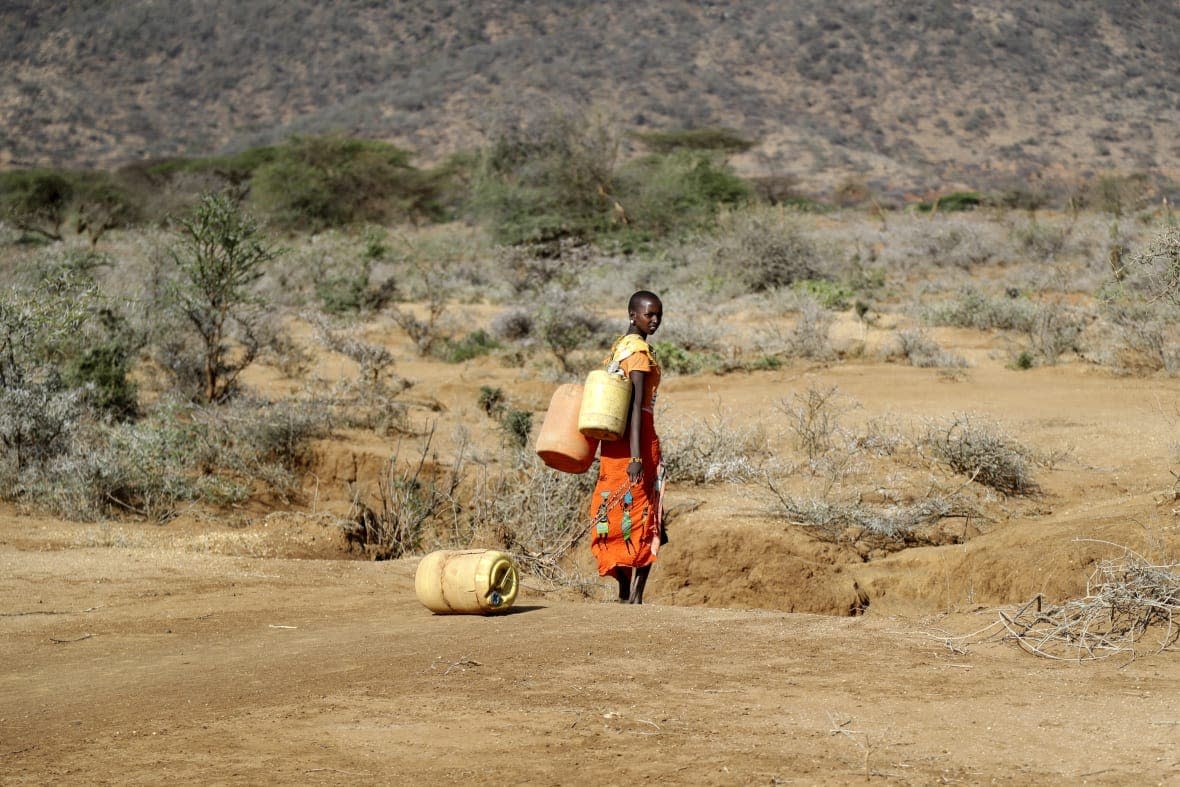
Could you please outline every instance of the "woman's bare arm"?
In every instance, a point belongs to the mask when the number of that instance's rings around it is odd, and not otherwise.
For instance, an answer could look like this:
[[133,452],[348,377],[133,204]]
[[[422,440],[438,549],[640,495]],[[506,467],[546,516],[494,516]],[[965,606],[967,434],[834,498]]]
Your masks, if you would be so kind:
[[[631,371],[629,377],[632,387],[632,392],[628,431],[629,435],[630,456],[633,458],[642,457],[641,446],[642,412],[642,402],[646,371]],[[629,479],[633,482],[642,481],[644,470],[642,462],[630,462],[627,469]]]

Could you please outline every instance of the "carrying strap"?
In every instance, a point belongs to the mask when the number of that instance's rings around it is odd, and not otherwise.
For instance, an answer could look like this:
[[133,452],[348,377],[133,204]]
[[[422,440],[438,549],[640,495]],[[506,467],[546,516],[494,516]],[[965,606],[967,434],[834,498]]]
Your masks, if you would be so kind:
[[642,352],[647,354],[654,364],[655,360],[648,343],[637,334],[624,334],[612,345],[610,357],[606,359],[607,371],[614,376],[626,377],[621,367],[622,362],[636,353]]

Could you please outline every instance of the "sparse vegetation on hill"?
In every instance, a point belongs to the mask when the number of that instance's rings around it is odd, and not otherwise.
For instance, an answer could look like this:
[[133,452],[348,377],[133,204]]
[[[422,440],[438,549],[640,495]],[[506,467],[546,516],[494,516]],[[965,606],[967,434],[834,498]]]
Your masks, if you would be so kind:
[[[431,161],[486,144],[495,110],[567,97],[618,106],[621,126],[639,133],[625,146],[708,146],[737,153],[746,173],[795,175],[811,193],[830,192],[851,176],[879,196],[932,195],[963,186],[1019,194],[1011,204],[1035,205],[1037,193],[1068,190],[1059,173],[1138,172],[1154,177],[1175,171],[1179,153],[1167,141],[1180,116],[1173,58],[1180,13],[1172,4],[1112,4],[1089,0],[1028,4],[1001,0],[980,4],[853,2],[744,3],[739,9],[722,3],[569,3],[540,0],[511,5],[445,0],[382,7],[358,0],[329,4],[267,0],[203,4],[130,2],[79,7],[32,0],[0,9],[0,166],[105,166],[152,158],[205,155],[278,142],[293,134],[339,133],[393,141]],[[1098,199],[1133,205],[1104,187]]]

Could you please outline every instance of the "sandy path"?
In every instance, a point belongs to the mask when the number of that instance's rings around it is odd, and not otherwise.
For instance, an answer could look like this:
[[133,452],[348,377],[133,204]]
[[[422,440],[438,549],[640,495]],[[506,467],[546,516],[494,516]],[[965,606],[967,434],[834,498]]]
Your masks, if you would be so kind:
[[[161,783],[432,783],[458,781],[529,783],[790,783],[990,781],[1136,784],[1180,781],[1180,666],[1169,656],[1083,666],[1039,661],[1001,644],[982,644],[959,656],[922,634],[923,621],[896,617],[836,618],[757,611],[579,603],[528,593],[517,613],[495,618],[432,616],[412,599],[412,561],[385,564],[236,558],[154,548],[38,550],[9,538],[23,520],[2,518],[0,542],[0,761],[4,783]],[[966,615],[937,623],[963,632],[992,618]]]

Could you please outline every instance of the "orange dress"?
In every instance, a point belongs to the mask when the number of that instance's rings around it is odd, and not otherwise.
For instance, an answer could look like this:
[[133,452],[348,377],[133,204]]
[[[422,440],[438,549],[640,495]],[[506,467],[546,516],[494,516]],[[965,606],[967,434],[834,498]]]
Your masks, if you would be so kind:
[[611,366],[627,376],[633,371],[645,371],[641,416],[640,452],[644,463],[644,476],[640,483],[631,483],[627,471],[631,456],[629,423],[621,439],[601,443],[599,477],[589,505],[591,525],[591,548],[597,560],[600,576],[610,575],[617,567],[644,567],[654,562],[661,543],[663,474],[660,445],[654,426],[654,403],[660,380],[660,369],[648,345],[641,337],[631,334],[619,339],[612,350]]

